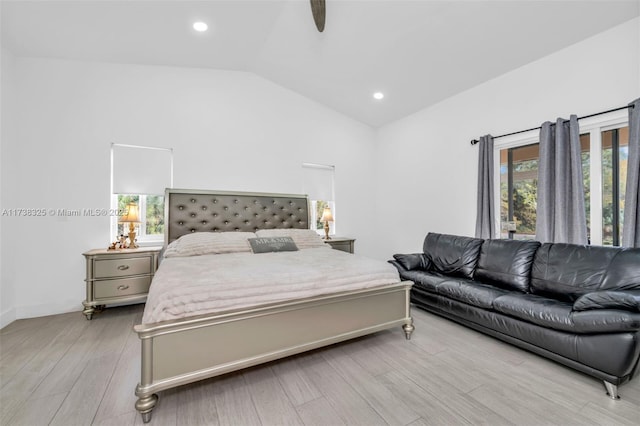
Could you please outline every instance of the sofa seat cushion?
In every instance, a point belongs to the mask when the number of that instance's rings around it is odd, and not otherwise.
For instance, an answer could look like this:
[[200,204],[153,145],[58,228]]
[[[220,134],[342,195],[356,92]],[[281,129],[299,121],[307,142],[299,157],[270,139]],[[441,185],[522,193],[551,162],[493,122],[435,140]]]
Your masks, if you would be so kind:
[[448,277],[441,275],[442,274],[413,270],[415,271],[400,271],[399,274],[402,279],[409,280],[414,282],[414,286],[433,293],[437,292],[436,288],[441,283],[452,279]]
[[559,330],[575,332],[575,328],[571,314],[572,310],[572,304],[562,301],[531,294],[520,294],[510,294],[498,297],[493,303],[493,309],[498,312],[532,323],[542,326]]
[[640,330],[640,315],[628,311],[608,309],[578,312],[571,309],[573,304],[532,294],[503,295],[494,300],[493,309],[498,312],[532,323],[545,327],[568,332],[581,334],[622,332]]
[[536,251],[540,247],[540,243],[536,241],[502,240],[486,240],[482,245],[478,264],[473,278],[478,281],[497,285],[504,288],[518,290],[522,292],[529,292],[530,273]]
[[437,285],[437,292],[442,295],[461,302],[471,305],[487,309],[492,309],[493,301],[498,297],[506,295],[509,291],[488,285],[470,281],[462,280],[449,280],[444,281]]

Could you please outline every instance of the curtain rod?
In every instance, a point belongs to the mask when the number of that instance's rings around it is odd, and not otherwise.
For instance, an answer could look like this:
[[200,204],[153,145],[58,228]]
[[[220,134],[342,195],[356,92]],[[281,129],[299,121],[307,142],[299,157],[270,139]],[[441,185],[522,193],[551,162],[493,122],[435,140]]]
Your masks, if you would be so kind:
[[[634,108],[633,104],[626,106],[612,109],[588,115],[582,117],[578,117],[578,120],[592,117],[612,112],[623,110],[625,109]],[[531,131],[541,129],[541,126],[528,129],[509,133],[493,137],[494,140],[498,138],[514,135]],[[470,141],[471,145],[476,145],[480,140],[474,139]],[[564,120],[565,123],[570,120]]]

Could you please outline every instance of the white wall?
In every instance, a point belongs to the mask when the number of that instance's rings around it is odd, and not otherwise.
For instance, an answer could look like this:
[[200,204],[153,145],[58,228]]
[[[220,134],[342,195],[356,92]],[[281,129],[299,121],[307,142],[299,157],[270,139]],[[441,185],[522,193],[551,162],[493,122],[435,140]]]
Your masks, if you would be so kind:
[[[10,166],[5,153],[6,146],[15,140],[13,113],[15,107],[14,84],[14,59],[12,53],[3,47],[1,51],[0,68],[0,189],[0,213],[5,208],[7,195],[9,191],[4,188],[3,184],[13,177],[10,173]],[[8,268],[3,267],[6,263],[3,255],[10,247],[4,231],[8,218],[0,214],[0,329],[15,319],[15,295],[13,277],[8,272]]]
[[423,239],[428,231],[472,236],[475,230],[478,148],[470,146],[470,140],[489,133],[497,135],[535,127],[545,121],[574,114],[581,116],[625,105],[640,95],[640,17],[492,80],[380,129],[377,138],[377,217],[386,219],[379,220],[379,226],[385,230],[374,253],[378,258],[389,258],[393,253],[421,251]]
[[[366,254],[373,239],[369,232],[374,222],[369,202],[375,197],[372,182],[374,178],[374,131],[370,128],[252,74],[210,70],[78,62],[37,58],[16,58],[15,65],[18,99],[16,111],[19,139],[3,144],[5,159],[19,175],[3,181],[2,193],[7,194],[5,208],[109,208],[110,146],[111,142],[174,148],[174,187],[189,188],[302,193],[302,162],[311,162],[336,165],[337,232],[357,238],[358,251]],[[111,240],[108,218],[82,217],[42,217],[38,218],[12,218],[5,222],[3,240],[11,240],[11,250],[3,251],[3,272],[15,278],[15,305],[18,318],[80,310],[84,296],[84,259],[80,253],[92,248],[106,247]]]
[[[425,234],[430,231],[473,235],[475,220],[477,150],[468,141],[486,133],[499,134],[532,127],[559,116],[587,114],[623,105],[640,95],[640,18],[504,75],[383,128],[376,134],[372,129],[254,75],[236,72],[107,64],[31,58],[13,58],[9,52],[2,51],[2,98],[1,191],[2,208],[109,208],[109,147],[112,142],[175,148],[175,187],[282,192],[301,192],[301,162],[336,164],[337,232],[357,238],[357,252],[385,260],[396,252],[419,251]],[[84,260],[80,253],[90,248],[106,246],[110,241],[108,218],[3,218],[1,226],[1,320],[34,316],[80,310],[84,294]],[[8,113],[14,126],[6,127]]]

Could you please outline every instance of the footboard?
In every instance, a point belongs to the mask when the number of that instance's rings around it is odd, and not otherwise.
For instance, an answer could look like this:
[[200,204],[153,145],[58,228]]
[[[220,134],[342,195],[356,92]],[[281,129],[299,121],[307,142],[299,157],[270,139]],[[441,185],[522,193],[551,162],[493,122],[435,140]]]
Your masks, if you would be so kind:
[[335,343],[375,332],[402,324],[408,340],[413,329],[410,313],[409,291],[412,285],[410,281],[371,289],[346,292],[269,305],[218,315],[202,316],[181,320],[134,326],[142,342],[142,368],[141,381],[136,389],[137,400],[136,408],[142,415],[145,422],[150,420],[151,412],[157,401],[156,392]]

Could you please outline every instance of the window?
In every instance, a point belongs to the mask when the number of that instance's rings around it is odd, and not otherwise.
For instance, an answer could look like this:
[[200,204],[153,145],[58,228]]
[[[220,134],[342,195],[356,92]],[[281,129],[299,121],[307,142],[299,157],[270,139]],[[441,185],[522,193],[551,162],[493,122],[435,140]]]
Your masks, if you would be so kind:
[[627,172],[629,127],[610,129],[602,133],[602,208],[603,230],[603,245],[620,245],[623,227],[624,205]]
[[[311,200],[311,215],[310,221],[312,229],[316,230],[317,233],[324,236],[324,224],[321,220],[325,206],[330,208],[331,212],[335,212],[334,202],[325,200]],[[334,231],[335,217],[333,223],[329,222],[330,228],[330,235],[334,235]]]
[[[164,234],[164,195],[131,195],[117,194],[118,212],[125,212],[129,203],[136,203],[139,207],[139,213],[141,221],[137,235],[139,241],[150,240],[161,240]],[[117,222],[117,235],[127,234],[129,228],[126,224]]]
[[[624,210],[624,195],[628,149],[627,111],[624,110],[580,121],[581,134],[580,138],[587,224],[589,241],[593,244],[602,245],[619,245],[622,229],[622,221]],[[500,238],[534,239],[537,203],[537,176],[539,155],[538,130],[528,132],[496,140],[494,146],[495,163],[500,165],[495,177],[499,184],[496,189],[497,208],[500,213]]]
[[[173,161],[171,149],[128,145],[112,144],[111,154],[112,190],[112,207],[120,212],[126,211],[129,204],[133,203],[138,206],[140,222],[137,228],[137,243],[157,244],[163,240],[164,230],[164,189],[172,186],[173,176]],[[111,232],[114,236],[128,233],[128,226],[118,221],[119,217],[113,217],[111,223]]]
[[537,184],[539,152],[537,143],[521,147],[504,149],[500,151],[500,166],[501,234],[501,238],[530,239],[535,239],[536,219]]
[[333,213],[334,221],[329,223],[331,236],[335,234],[335,220],[336,218],[334,196],[334,175],[335,167],[330,165],[326,165],[311,163],[303,163],[303,183],[304,187],[303,191],[308,195],[311,204],[310,221],[310,225],[311,229],[315,229],[318,234],[324,235],[324,223],[320,221],[324,208],[329,207]]
[[[526,239],[535,239],[536,223],[538,166],[539,156],[539,143],[519,147],[504,149],[500,151],[501,238]],[[582,134],[580,138],[587,224],[589,230],[590,226],[590,143],[589,134]]]

